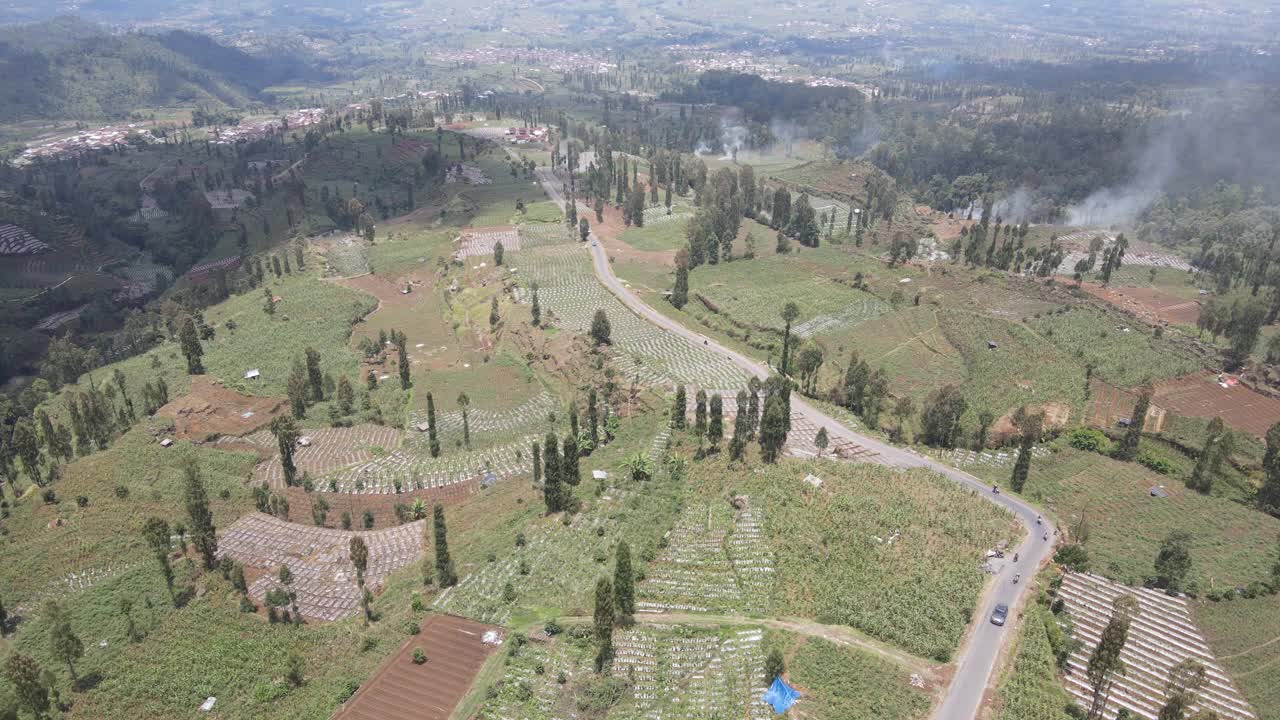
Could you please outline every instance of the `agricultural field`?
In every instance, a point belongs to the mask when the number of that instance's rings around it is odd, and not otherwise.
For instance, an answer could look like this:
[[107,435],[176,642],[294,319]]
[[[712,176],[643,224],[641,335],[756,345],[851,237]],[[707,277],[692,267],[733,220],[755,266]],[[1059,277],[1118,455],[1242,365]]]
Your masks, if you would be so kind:
[[852,273],[820,264],[820,257],[805,254],[792,257],[766,255],[750,261],[738,261],[697,268],[690,276],[690,303],[696,303],[698,294],[705,297],[715,306],[715,310],[754,329],[781,332],[784,324],[779,314],[784,301],[794,301],[801,311],[796,326],[809,328],[809,333],[835,329],[844,325],[854,325],[888,310],[888,305],[869,294],[835,282],[833,277],[852,281]]
[[1173,342],[1155,337],[1146,325],[1130,321],[1117,323],[1115,317],[1087,308],[1063,308],[1060,312],[1047,314],[1029,321],[1027,326],[1040,336],[1047,339],[1080,366],[1092,364],[1096,376],[1112,384],[1124,387],[1133,387],[1147,380],[1157,380],[1183,375],[1203,368],[1203,360],[1194,353]]
[[613,345],[610,354],[621,376],[628,379],[638,378],[641,383],[671,385],[682,383],[707,387],[727,388],[744,386],[746,378],[742,371],[727,360],[694,345],[683,338],[663,331],[636,316],[596,280],[585,247],[564,242],[522,251],[512,262],[521,268],[520,277],[526,288],[537,282],[544,322],[578,334],[587,334],[596,309],[603,309],[611,324]]
[[1276,662],[1274,649],[1280,637],[1280,596],[1266,595],[1251,599],[1239,597],[1229,601],[1201,603],[1193,607],[1193,613],[1197,624],[1204,632],[1214,653],[1246,698],[1263,718],[1276,717],[1280,710],[1280,663]]
[[[1185,528],[1192,534],[1191,553],[1193,561],[1190,577],[1202,593],[1245,585],[1268,576],[1280,521],[1233,500],[1189,491],[1175,478],[1160,475],[1136,463],[1124,463],[1093,453],[1060,446],[1049,456],[1034,462],[1023,495],[1056,515],[1064,531],[1077,525],[1083,515],[1088,529],[1087,547],[1093,571],[1128,584],[1140,585],[1145,578],[1154,574],[1152,565],[1161,541],[1173,528]],[[970,471],[993,482],[1007,483],[1008,472],[977,468]],[[1150,496],[1151,488],[1162,485],[1170,497],[1161,498]]]
[[649,222],[646,217],[646,225],[642,227],[632,227],[625,230],[618,236],[621,241],[633,249],[643,251],[673,251],[685,246],[686,242],[685,234],[686,218],[691,216],[686,213],[676,215],[659,217],[668,218],[658,222]]
[[1022,324],[959,310],[941,312],[938,319],[943,334],[962,357],[967,370],[962,390],[969,403],[969,413],[973,414],[985,409],[1000,417],[1022,405],[1061,404],[1070,410],[1070,417],[1078,417],[1084,406],[1084,368],[1073,362],[1033,330]]
[[866,652],[821,640],[742,623],[705,627],[640,624],[614,634],[615,655],[612,678],[600,678],[593,673],[590,640],[582,638],[583,626],[575,626],[548,641],[533,641],[511,650],[494,698],[485,702],[478,716],[484,720],[515,717],[540,720],[563,716],[578,709],[609,720],[637,720],[662,717],[674,720],[691,720],[728,713],[733,717],[765,720],[775,715],[760,699],[767,686],[763,668],[764,655],[770,647],[782,648],[789,664],[787,679],[803,693],[792,712],[815,720],[910,719],[923,717],[931,704],[928,695],[909,686],[907,670]]
[[[775,614],[812,618],[827,624],[848,625],[918,655],[946,662],[957,646],[986,579],[979,569],[985,551],[1001,541],[1015,540],[1018,533],[1008,516],[935,474],[915,471],[903,472],[875,465],[853,465],[816,461],[788,461],[745,476],[729,474],[717,461],[695,465],[690,481],[700,494],[715,497],[746,493],[763,514],[766,538],[774,560],[772,610]],[[803,481],[811,473],[823,482],[818,488]]]
[[1260,393],[1242,384],[1224,388],[1218,384],[1216,375],[1208,372],[1202,372],[1171,379],[1156,384],[1153,403],[1179,415],[1204,418],[1221,417],[1228,426],[1251,434],[1259,438],[1263,437],[1271,426],[1280,420],[1280,400]]
[[[441,593],[433,602],[433,609],[490,623],[509,624],[514,618],[544,616],[550,607],[572,612],[589,608],[596,578],[611,573],[618,541],[627,540],[636,566],[657,555],[662,534],[672,525],[681,506],[680,486],[664,473],[639,486],[624,478],[620,468],[624,456],[648,445],[656,429],[652,418],[642,422],[628,422],[616,440],[579,461],[584,478],[575,490],[584,507],[565,524],[562,517],[535,517],[492,540],[489,561],[462,575],[460,584]],[[594,469],[605,469],[609,479],[597,482],[589,474]],[[515,594],[513,600],[502,597],[509,582]]]

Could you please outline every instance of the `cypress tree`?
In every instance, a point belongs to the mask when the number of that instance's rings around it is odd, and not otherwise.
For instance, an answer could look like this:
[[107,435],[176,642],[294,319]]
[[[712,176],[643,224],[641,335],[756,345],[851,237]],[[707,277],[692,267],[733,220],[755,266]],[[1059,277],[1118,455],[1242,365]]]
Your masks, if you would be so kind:
[[1115,458],[1124,461],[1132,461],[1136,457],[1138,445],[1140,441],[1152,395],[1152,388],[1148,385],[1144,385],[1137,400],[1126,432],[1115,452]]
[[443,505],[436,503],[433,510],[433,522],[435,553],[436,573],[439,579],[440,588],[451,587],[457,583],[457,578],[448,547],[446,524]]
[[611,582],[606,578],[600,578],[597,583],[595,594],[595,605],[593,617],[594,637],[597,648],[597,652],[595,660],[596,672],[602,672],[613,655],[612,633],[615,620],[615,600]]
[[1266,434],[1266,448],[1262,463],[1265,474],[1262,486],[1258,492],[1257,500],[1259,505],[1264,511],[1274,515],[1280,515],[1280,421],[1270,427]]
[[709,419],[707,429],[707,438],[709,443],[713,448],[718,446],[719,442],[723,439],[723,400],[721,394],[717,393],[712,395],[710,403]]
[[[671,414],[671,426],[676,429],[685,429],[687,422],[686,418],[687,406],[687,395],[685,385],[681,384],[677,386]],[[1280,437],[1280,430],[1277,430],[1277,437]],[[1278,423],[1276,428],[1280,428],[1280,423]],[[1280,462],[1276,464],[1280,467]]]
[[199,375],[204,373],[202,362],[203,351],[192,318],[189,316],[184,319],[179,335],[181,351],[186,359],[188,375]]
[[184,465],[184,496],[186,509],[190,523],[190,533],[194,546],[201,556],[205,569],[213,569],[217,561],[216,555],[217,549],[216,529],[214,525],[207,494],[198,465],[194,457],[188,457]]
[[688,267],[686,263],[680,262],[677,267],[677,273],[675,282],[670,299],[671,304],[677,309],[681,309],[687,304],[688,300],[689,285],[688,280]]
[[599,430],[598,399],[597,392],[594,386],[589,389],[588,406],[588,420],[590,431],[590,437],[593,449],[599,446]]
[[428,429],[430,453],[433,458],[440,456],[440,444],[437,430],[435,408],[432,394],[428,391],[427,396],[427,413]]
[[1115,600],[1111,617],[1101,634],[1099,641],[1088,662],[1086,675],[1092,691],[1092,701],[1087,715],[1091,718],[1100,718],[1114,677],[1124,672],[1124,665],[1120,655],[1126,642],[1132,616],[1137,608],[1136,599],[1131,595],[1122,595]]
[[161,566],[163,576],[172,602],[176,605],[176,598],[173,591],[174,575],[169,556],[171,545],[169,524],[162,519],[153,517],[147,519],[143,525],[142,531],[144,538],[152,550],[153,554]]
[[635,612],[634,578],[629,547],[625,540],[618,543],[616,558],[614,584],[615,605],[619,616],[626,624]]
[[295,447],[300,435],[295,422],[291,417],[282,415],[273,420],[270,426],[271,433],[276,437],[281,459],[283,474],[286,486],[294,485],[296,474],[296,467],[293,460],[293,455]]
[[531,443],[531,451],[533,474],[533,481],[535,486],[541,485],[542,479],[541,447],[536,440]]
[[571,486],[577,486],[580,482],[580,455],[576,436],[570,435],[563,439],[563,451],[561,459],[561,481]]
[[700,389],[696,394],[695,409],[695,418],[694,431],[696,436],[702,436],[706,434],[707,428],[707,397],[704,390]]
[[766,401],[759,434],[759,440],[764,461],[768,463],[775,463],[779,456],[785,443],[787,434],[787,415],[784,401],[780,395],[770,394]]
[[545,438],[543,451],[544,483],[543,487],[544,499],[548,513],[559,512],[563,507],[563,503],[559,451],[559,446],[554,433],[548,433]]

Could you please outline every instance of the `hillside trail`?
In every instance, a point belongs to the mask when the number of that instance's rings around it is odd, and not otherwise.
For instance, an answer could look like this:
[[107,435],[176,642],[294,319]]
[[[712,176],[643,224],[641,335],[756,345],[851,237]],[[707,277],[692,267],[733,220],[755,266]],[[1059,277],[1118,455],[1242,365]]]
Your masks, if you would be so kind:
[[[1016,634],[1019,608],[1031,597],[1035,582],[1013,582],[1019,572],[1030,579],[1051,555],[1057,532],[1035,507],[988,485],[977,477],[906,448],[896,447],[856,432],[794,393],[791,408],[817,427],[826,427],[833,443],[841,441],[855,443],[879,455],[880,462],[897,468],[926,468],[945,477],[1011,513],[1027,532],[1015,551],[1024,559],[1018,564],[1009,563],[992,576],[954,660],[955,671],[940,703],[936,703],[931,717],[937,720],[972,720],[978,716],[998,659]],[[662,330],[724,357],[743,370],[764,380],[773,369],[669,318],[646,304],[617,279],[602,245],[593,232],[584,248],[592,255],[594,270],[600,282],[637,316]],[[564,210],[565,200],[560,190],[565,181],[552,169],[544,167],[534,171],[548,196]],[[987,621],[997,603],[1009,606],[1011,622],[999,627]]]

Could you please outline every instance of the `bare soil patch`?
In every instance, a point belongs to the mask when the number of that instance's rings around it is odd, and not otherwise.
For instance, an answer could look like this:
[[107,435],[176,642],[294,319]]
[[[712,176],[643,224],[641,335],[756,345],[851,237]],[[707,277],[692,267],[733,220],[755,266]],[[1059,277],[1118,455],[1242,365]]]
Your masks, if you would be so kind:
[[603,214],[604,222],[597,222],[594,210],[579,201],[578,208],[579,217],[587,217],[593,233],[606,249],[606,254],[611,258],[650,264],[666,267],[674,264],[676,251],[647,251],[637,250],[619,239],[622,232],[628,227],[623,220],[621,210],[606,203]]
[[[485,632],[502,633],[500,628],[448,615],[432,615],[422,623],[420,633],[407,639],[400,649],[334,714],[333,720],[446,720],[469,688],[487,658],[497,650],[499,646],[482,642]],[[415,648],[421,648],[428,659],[420,665],[412,662]]]
[[[1040,405],[1032,405],[1027,408],[1029,413],[1043,413],[1043,426],[1046,430],[1051,429],[1060,429],[1066,427],[1070,419],[1071,411],[1070,406],[1064,403],[1051,402]],[[1013,413],[1007,413],[994,422],[988,433],[988,443],[998,447],[1017,434],[1017,430],[1012,421]]]
[[157,414],[174,419],[176,437],[197,442],[204,442],[215,437],[247,434],[266,424],[286,410],[286,400],[282,398],[247,396],[222,386],[206,375],[192,377],[190,391],[159,409]]
[[1105,287],[1095,283],[1083,283],[1082,289],[1091,294],[1136,316],[1143,321],[1153,324],[1167,323],[1185,325],[1195,325],[1200,315],[1200,304],[1196,301],[1183,298],[1173,294],[1151,288]]
[[[1116,426],[1120,420],[1130,418],[1137,400],[1137,392],[1117,387],[1094,378],[1090,384],[1090,395],[1088,407],[1086,411],[1086,421],[1088,425],[1103,428]],[[1154,401],[1148,411],[1144,427],[1146,432],[1159,432],[1163,430],[1167,417],[1166,409]]]
[[1180,415],[1206,418],[1221,417],[1228,426],[1263,437],[1270,426],[1280,420],[1280,399],[1269,397],[1240,384],[1224,388],[1217,383],[1217,376],[1211,373],[1189,375],[1165,381],[1155,385],[1154,403]]

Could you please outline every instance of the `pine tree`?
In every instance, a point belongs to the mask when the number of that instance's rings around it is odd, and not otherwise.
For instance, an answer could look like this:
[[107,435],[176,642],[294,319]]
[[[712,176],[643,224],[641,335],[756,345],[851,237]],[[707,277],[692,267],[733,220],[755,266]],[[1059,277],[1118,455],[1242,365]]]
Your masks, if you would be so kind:
[[553,433],[548,433],[545,438],[543,452],[543,489],[544,499],[548,513],[555,513],[563,509],[563,487],[561,482],[559,448],[557,440]]
[[446,522],[443,505],[436,503],[433,509],[433,520],[436,574],[441,588],[447,588],[457,584],[457,577],[448,547]]
[[613,656],[613,647],[612,636],[615,619],[615,600],[611,582],[606,578],[600,578],[597,583],[595,594],[595,605],[593,617],[594,637],[597,649],[595,660],[596,672],[603,672],[606,666]]
[[599,427],[598,398],[596,389],[594,386],[589,389],[588,406],[588,419],[590,434],[590,438],[593,449],[599,446]]
[[458,397],[457,401],[461,409],[462,413],[464,437],[464,447],[470,451],[469,407],[470,401],[469,397],[466,392],[461,392]]
[[184,501],[190,525],[189,531],[194,545],[201,558],[206,569],[213,569],[217,562],[217,545],[216,532],[207,494],[198,464],[193,456],[189,456],[184,463]]
[[710,399],[709,416],[707,428],[707,438],[709,443],[713,448],[718,447],[719,442],[723,439],[723,400],[721,394],[717,393],[712,395]]
[[531,289],[532,294],[531,307],[532,323],[534,327],[539,327],[541,323],[541,310],[539,301],[538,288],[536,282]]
[[1018,456],[1013,469],[1011,478],[1010,485],[1015,492],[1022,492],[1029,475],[1029,471],[1032,460],[1032,450],[1034,442],[1038,439],[1042,428],[1042,417],[1039,413],[1029,414],[1025,406],[1014,412],[1013,423],[1020,431],[1020,438]]
[[[687,410],[687,395],[685,385],[681,384],[677,386],[671,413],[671,426],[676,429],[685,429],[687,422],[686,414]],[[1277,437],[1280,438],[1280,423],[1277,423]],[[1280,463],[1276,464],[1280,467]]]
[[699,389],[695,397],[695,413],[694,434],[699,437],[704,436],[707,430],[707,396],[704,390]]
[[200,343],[193,319],[188,315],[184,320],[179,333],[181,351],[186,359],[188,375],[200,375],[204,373],[202,362],[203,349]]
[[60,605],[54,600],[50,600],[45,606],[45,614],[49,629],[49,647],[54,656],[67,665],[73,686],[79,682],[75,668],[75,662],[83,656],[84,650],[83,642],[75,633],[71,625],[69,617]]
[[342,415],[348,415],[353,411],[354,401],[354,390],[346,375],[339,378],[336,394],[338,405],[340,411]]
[[1213,483],[1215,471],[1225,453],[1226,446],[1230,444],[1222,417],[1215,417],[1209,423],[1202,449],[1198,456],[1191,475],[1187,482],[1188,487],[1199,492],[1207,494],[1211,491]]
[[489,324],[491,328],[495,328],[500,319],[499,306],[497,296],[494,296],[491,301],[491,305],[489,317]]
[[1144,385],[1135,404],[1129,424],[1123,437],[1114,454],[1116,459],[1124,461],[1132,461],[1136,456],[1152,395],[1152,388],[1148,385]]
[[9,654],[4,666],[5,678],[13,688],[18,702],[37,718],[47,718],[50,707],[49,690],[43,678],[44,672],[38,662],[33,658],[14,649]]
[[429,443],[430,453],[433,458],[439,457],[440,453],[440,444],[436,425],[435,408],[432,394],[428,391],[427,396],[427,416]]
[[292,367],[286,383],[286,392],[289,402],[292,415],[298,419],[305,418],[309,397],[308,382],[304,364],[296,361]]
[[628,543],[624,540],[619,542],[617,549],[614,580],[614,590],[616,610],[618,615],[624,624],[629,622],[635,611],[634,572],[632,568],[631,557]]

